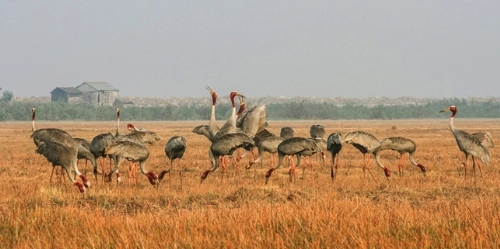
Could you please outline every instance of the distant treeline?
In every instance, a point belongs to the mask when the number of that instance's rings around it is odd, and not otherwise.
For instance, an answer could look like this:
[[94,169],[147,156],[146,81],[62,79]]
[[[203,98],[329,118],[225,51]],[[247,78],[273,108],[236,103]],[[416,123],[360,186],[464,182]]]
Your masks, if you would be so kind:
[[[458,108],[458,118],[500,118],[500,103],[494,102],[470,102],[465,99],[456,98],[433,101],[423,105],[393,105],[389,106],[381,105],[370,107],[350,103],[340,106],[324,103],[292,102],[266,105],[266,119],[271,120],[333,120],[342,119],[346,120],[367,119],[389,120],[394,119],[413,119],[442,118],[444,114],[438,112],[444,108],[455,104]],[[101,121],[114,120],[116,107],[121,107],[121,119],[126,120],[148,121],[209,120],[211,106],[199,106],[195,105],[177,106],[176,105],[139,107],[135,106],[95,106],[79,104],[54,103],[0,102],[0,121],[26,121],[31,119],[31,108],[37,107],[37,120],[61,121],[66,120]],[[216,120],[225,120],[230,116],[231,110],[230,105],[216,105]]]

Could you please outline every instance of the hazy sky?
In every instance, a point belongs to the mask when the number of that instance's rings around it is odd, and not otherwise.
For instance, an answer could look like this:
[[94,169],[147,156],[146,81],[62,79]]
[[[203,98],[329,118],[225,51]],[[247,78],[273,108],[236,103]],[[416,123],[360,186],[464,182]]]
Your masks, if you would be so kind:
[[56,86],[76,86],[86,81],[106,81],[118,88],[121,96],[161,97],[208,97],[207,84],[223,96],[235,89],[250,97],[276,96],[333,97],[438,97],[500,96],[500,1],[328,1],[185,1],[68,1],[64,0],[34,1],[2,0],[0,4],[0,87],[19,96],[48,96]]

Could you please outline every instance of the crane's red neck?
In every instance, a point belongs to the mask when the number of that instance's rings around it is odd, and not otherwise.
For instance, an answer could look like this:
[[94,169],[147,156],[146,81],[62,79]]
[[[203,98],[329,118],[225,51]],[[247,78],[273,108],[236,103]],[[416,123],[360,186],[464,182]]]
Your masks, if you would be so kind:
[[235,108],[235,104],[234,99],[237,95],[237,92],[234,91],[230,93],[230,98],[232,105],[233,108]]
[[242,112],[246,109],[246,103],[242,102],[244,103],[240,103],[240,107],[236,115],[239,116],[243,113]]
[[212,105],[215,106],[216,104],[217,97],[217,93],[215,91],[211,91],[212,101]]
[[452,116],[450,117],[454,118],[457,113],[457,111],[458,111],[456,106],[450,106],[450,108],[449,108],[452,113]]

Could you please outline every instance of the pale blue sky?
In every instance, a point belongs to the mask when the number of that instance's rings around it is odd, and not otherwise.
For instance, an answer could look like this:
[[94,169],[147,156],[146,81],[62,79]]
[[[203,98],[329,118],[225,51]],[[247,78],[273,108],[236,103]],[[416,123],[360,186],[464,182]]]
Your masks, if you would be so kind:
[[235,89],[250,97],[276,96],[331,97],[372,97],[376,96],[397,97],[461,97],[500,96],[500,1],[232,1],[68,1],[64,0],[38,1],[20,1],[2,0],[0,5],[0,87],[19,96],[47,96],[57,86],[76,86],[85,81],[106,81],[120,89],[120,96],[134,96],[168,98],[173,97],[209,97],[204,86],[209,85],[222,96]]

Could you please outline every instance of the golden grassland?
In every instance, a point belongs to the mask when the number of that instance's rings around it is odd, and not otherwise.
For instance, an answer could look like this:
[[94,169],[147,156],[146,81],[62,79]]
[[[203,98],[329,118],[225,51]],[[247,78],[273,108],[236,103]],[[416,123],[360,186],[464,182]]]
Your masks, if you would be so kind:
[[[275,171],[268,185],[264,185],[264,175],[270,165],[270,155],[266,154],[262,165],[255,165],[248,171],[244,169],[249,159],[242,159],[239,168],[232,166],[223,175],[220,169],[210,174],[201,185],[200,174],[210,167],[208,156],[209,141],[204,137],[191,132],[192,128],[208,121],[172,122],[134,122],[138,126],[157,132],[163,138],[159,143],[149,146],[150,152],[147,168],[157,173],[169,167],[164,151],[166,140],[175,135],[183,135],[187,139],[188,149],[180,162],[184,167],[183,187],[180,186],[179,167],[175,167],[171,177],[166,177],[157,188],[150,185],[146,177],[139,174],[136,185],[127,183],[126,163],[120,166],[124,181],[118,186],[115,181],[107,184],[93,180],[89,163],[87,174],[92,185],[83,197],[64,175],[62,183],[51,186],[49,180],[52,167],[43,156],[35,154],[35,146],[30,138],[31,122],[0,123],[0,135],[2,142],[0,169],[0,248],[287,248],[492,248],[500,245],[500,187],[497,149],[493,147],[491,165],[482,168],[482,176],[477,170],[477,179],[465,178],[459,166],[464,158],[448,128],[448,119],[437,120],[355,121],[270,121],[269,131],[279,134],[281,126],[290,126],[295,129],[296,136],[308,136],[310,126],[317,123],[325,126],[327,133],[360,130],[370,132],[380,139],[391,136],[403,136],[413,139],[417,145],[416,160],[428,168],[426,177],[406,160],[405,174],[401,178],[397,173],[398,152],[388,151],[382,152],[382,162],[394,172],[389,181],[371,158],[370,163],[375,180],[368,174],[364,175],[361,166],[362,155],[352,145],[345,145],[340,155],[340,165],[337,178],[332,182],[329,175],[330,155],[323,165],[317,157],[312,158],[312,170],[308,166],[302,178],[302,168],[310,162],[305,160],[297,171],[297,179],[289,183],[288,164]],[[114,122],[37,122],[37,128],[54,127],[64,129],[74,136],[91,140],[95,135],[115,130]],[[500,122],[496,119],[456,119],[454,125],[469,132],[488,131],[496,138],[500,136]],[[81,171],[85,171],[85,163],[83,159],[78,163]]]

